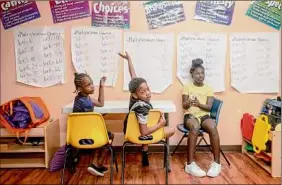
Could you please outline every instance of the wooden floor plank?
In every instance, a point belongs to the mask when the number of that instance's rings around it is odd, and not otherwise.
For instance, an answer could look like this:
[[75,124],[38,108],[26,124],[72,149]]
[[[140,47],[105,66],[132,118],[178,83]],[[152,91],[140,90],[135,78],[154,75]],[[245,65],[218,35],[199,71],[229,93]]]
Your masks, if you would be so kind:
[[[169,184],[280,184],[280,178],[273,178],[265,171],[243,154],[239,153],[227,153],[226,155],[232,164],[230,168],[222,157],[221,162],[223,167],[222,172],[217,178],[212,178],[207,177],[201,178],[194,177],[185,173],[183,168],[186,160],[186,154],[175,154],[171,160],[171,167],[172,171],[169,175]],[[163,167],[163,154],[154,153],[149,155],[150,165],[149,167],[141,168],[141,155],[138,153],[130,153],[126,155],[125,184],[165,184],[165,170]],[[60,184],[60,172],[50,172],[46,169],[0,169],[0,184]],[[77,168],[76,173],[72,175],[66,172],[65,178],[67,184],[109,184],[109,172],[103,177],[97,177],[90,174],[87,170],[88,165],[91,160],[91,154],[83,154]],[[203,170],[207,171],[213,158],[211,154],[207,152],[208,153],[197,153],[195,157],[196,162]],[[114,175],[114,184],[121,184],[121,158],[119,154],[118,158],[119,166],[119,173]]]

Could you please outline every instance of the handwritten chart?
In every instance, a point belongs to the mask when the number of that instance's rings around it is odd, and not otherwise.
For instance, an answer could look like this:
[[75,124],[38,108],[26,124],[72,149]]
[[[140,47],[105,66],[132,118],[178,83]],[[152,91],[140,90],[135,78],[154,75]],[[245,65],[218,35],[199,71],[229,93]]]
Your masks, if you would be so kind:
[[[149,86],[152,92],[159,93],[163,92],[168,86],[172,84],[172,67],[174,48],[174,34],[148,34],[142,33],[126,32],[124,36],[124,50],[128,52],[131,57],[136,73],[138,77],[142,77],[147,80]],[[131,79],[128,69],[128,65],[126,61],[124,64],[124,90],[128,90],[128,85]]]
[[231,34],[230,39],[230,53],[231,75],[231,85],[241,93],[272,93],[279,92],[279,61],[280,63],[279,54],[280,56],[279,49],[280,48],[279,43],[280,39],[278,33],[271,33],[235,33]]
[[46,87],[65,82],[65,61],[64,38],[64,30],[59,28],[43,27],[45,28],[19,28],[15,30],[15,41],[16,67],[17,81],[26,84],[38,87]]
[[192,81],[190,70],[192,64],[192,60],[200,57],[203,61],[203,66],[205,69],[205,83],[206,83],[213,87],[215,92],[220,92],[225,90],[225,74],[226,52],[226,34],[202,33],[181,33],[178,35],[177,52],[177,75],[182,84],[186,84]]
[[95,85],[99,85],[99,82],[102,76],[107,76],[106,86],[114,86],[116,82],[118,69],[118,65],[119,59],[118,52],[121,52],[121,39],[122,35],[120,30],[112,30],[108,31],[97,28],[85,27],[78,27],[72,28],[71,39],[71,44],[72,60],[76,71],[83,73],[87,72],[91,77]]

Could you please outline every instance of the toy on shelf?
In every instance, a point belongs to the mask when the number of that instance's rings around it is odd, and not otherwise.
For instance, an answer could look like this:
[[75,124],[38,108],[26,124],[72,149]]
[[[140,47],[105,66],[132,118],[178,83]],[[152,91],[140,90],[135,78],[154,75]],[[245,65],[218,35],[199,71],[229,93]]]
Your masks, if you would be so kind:
[[251,141],[253,133],[255,121],[255,118],[251,115],[249,113],[245,113],[244,115],[243,113],[243,116],[241,120],[241,129],[244,140],[245,139],[249,141]]
[[266,150],[266,144],[269,139],[269,132],[271,127],[268,121],[268,117],[264,115],[260,115],[256,120],[253,133],[252,140],[253,148],[256,153],[260,153],[262,151]]

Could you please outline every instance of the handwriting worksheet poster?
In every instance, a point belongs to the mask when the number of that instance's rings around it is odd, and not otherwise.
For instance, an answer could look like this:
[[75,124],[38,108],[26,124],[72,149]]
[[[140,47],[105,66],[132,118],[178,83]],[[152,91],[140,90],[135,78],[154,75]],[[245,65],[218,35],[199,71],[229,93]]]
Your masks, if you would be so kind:
[[71,33],[71,43],[72,61],[76,71],[82,73],[87,72],[91,77],[95,85],[99,85],[99,82],[102,76],[107,76],[106,86],[114,86],[116,82],[118,70],[118,63],[120,59],[118,53],[121,52],[121,40],[122,36],[120,30],[107,30],[91,27],[73,27]]
[[[124,50],[128,52],[131,57],[136,73],[138,77],[142,77],[147,81],[150,88],[152,92],[158,93],[162,93],[168,86],[172,84],[172,67],[174,48],[174,35],[169,33],[170,34],[152,34],[144,33],[126,32],[124,36]],[[128,69],[127,61],[125,61],[124,66],[124,90],[128,90],[128,85],[131,79]]]
[[227,39],[227,35],[223,33],[181,33],[178,35],[177,52],[177,75],[179,79],[183,85],[193,81],[190,72],[189,72],[192,65],[192,60],[199,58],[203,60],[203,66],[205,69],[205,83],[206,83],[213,87],[215,92],[220,92],[225,90],[225,73],[226,53]]
[[38,87],[48,87],[57,84],[65,82],[65,60],[64,37],[64,30],[60,28],[45,27],[43,28],[21,28],[15,29],[14,35],[15,37],[15,53],[16,69],[17,81],[26,84]]
[[231,76],[231,85],[241,93],[274,93],[279,92],[279,78],[279,63],[281,64],[280,57],[281,51],[279,43],[280,42],[279,33],[272,33],[269,32],[265,33],[232,33],[230,36],[230,54]]

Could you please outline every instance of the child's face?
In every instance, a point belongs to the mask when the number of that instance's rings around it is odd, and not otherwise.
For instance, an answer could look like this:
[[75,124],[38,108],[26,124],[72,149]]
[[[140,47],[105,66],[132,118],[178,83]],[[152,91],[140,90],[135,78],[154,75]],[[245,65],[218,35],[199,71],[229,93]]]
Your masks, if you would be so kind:
[[95,91],[95,87],[94,87],[92,79],[88,77],[84,77],[82,81],[82,85],[80,91],[85,94],[87,95],[89,94],[93,94]]
[[199,67],[197,67],[192,74],[192,77],[194,81],[195,82],[199,84],[202,84],[205,78],[205,70],[203,68]]
[[140,99],[140,100],[149,102],[151,98],[151,92],[146,82],[142,82],[144,83],[141,83],[139,87],[138,87],[136,91],[133,95],[133,96],[137,96],[134,98]]

